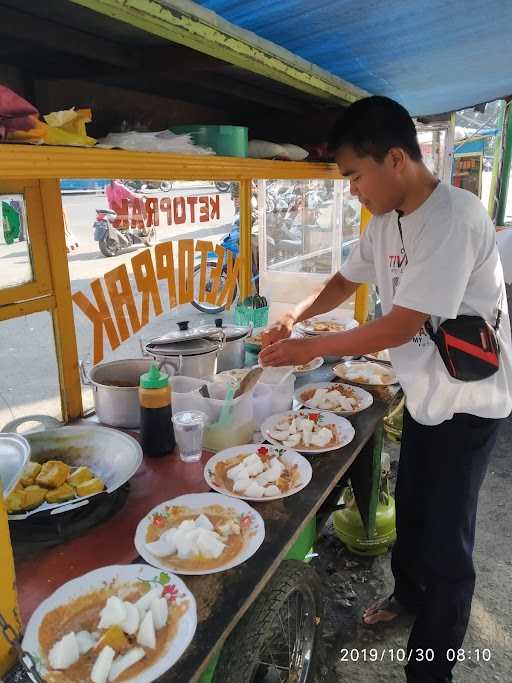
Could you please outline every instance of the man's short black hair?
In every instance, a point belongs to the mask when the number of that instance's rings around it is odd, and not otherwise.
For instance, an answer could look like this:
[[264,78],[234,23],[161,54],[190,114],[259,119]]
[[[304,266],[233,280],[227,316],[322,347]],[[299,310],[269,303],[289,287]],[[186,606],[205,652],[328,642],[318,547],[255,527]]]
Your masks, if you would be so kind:
[[370,156],[378,162],[383,161],[390,148],[397,147],[406,151],[410,158],[415,161],[421,161],[422,157],[413,120],[405,108],[395,101],[389,98],[381,96],[371,96],[357,101],[348,107],[342,114],[332,129],[329,140],[329,149],[333,154],[342,146],[351,146],[359,157]]

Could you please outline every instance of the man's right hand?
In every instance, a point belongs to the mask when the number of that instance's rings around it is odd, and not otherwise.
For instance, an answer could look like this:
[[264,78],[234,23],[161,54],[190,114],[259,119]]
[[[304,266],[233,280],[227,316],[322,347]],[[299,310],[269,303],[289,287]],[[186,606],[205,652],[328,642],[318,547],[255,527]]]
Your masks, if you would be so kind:
[[291,317],[285,316],[269,328],[262,333],[262,348],[265,348],[283,339],[289,338],[293,328],[294,322]]

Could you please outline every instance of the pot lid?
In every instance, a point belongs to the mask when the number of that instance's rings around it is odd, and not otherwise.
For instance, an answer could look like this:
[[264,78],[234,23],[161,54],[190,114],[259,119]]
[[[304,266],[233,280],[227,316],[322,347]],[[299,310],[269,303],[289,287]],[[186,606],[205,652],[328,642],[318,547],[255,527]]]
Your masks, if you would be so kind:
[[145,349],[150,353],[156,356],[163,356],[172,357],[201,355],[217,351],[220,346],[220,342],[200,337],[174,341],[155,340],[146,344]]
[[223,324],[221,317],[215,320],[215,325],[204,325],[196,329],[201,335],[210,339],[215,337],[216,333],[218,335],[220,329],[224,333],[227,341],[235,341],[244,338],[249,335],[250,331],[249,327],[245,326],[239,326],[231,324]]

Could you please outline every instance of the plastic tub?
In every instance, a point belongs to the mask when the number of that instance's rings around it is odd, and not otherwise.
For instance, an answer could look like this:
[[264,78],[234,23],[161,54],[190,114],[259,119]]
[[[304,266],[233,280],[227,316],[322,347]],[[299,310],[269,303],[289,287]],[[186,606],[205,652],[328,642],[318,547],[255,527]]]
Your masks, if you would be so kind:
[[[216,382],[217,383],[181,376],[170,378],[173,414],[182,411],[200,411],[206,414],[208,418],[208,423],[205,429],[203,443],[204,448],[215,452],[232,446],[242,445],[251,441],[255,429],[252,393],[247,393],[233,400],[232,404],[231,419],[228,424],[221,426],[214,424],[218,421],[228,387],[226,383]],[[199,389],[206,384],[211,398],[205,398],[199,393]]]
[[270,415],[281,413],[292,409],[295,386],[295,374],[290,375],[283,383],[279,384],[279,382],[285,373],[289,372],[289,368],[266,368],[261,376],[259,384],[269,386],[272,392],[271,409]]
[[183,125],[179,126],[173,126],[170,130],[177,134],[191,134],[194,144],[205,147],[209,147],[214,150],[217,155],[223,156],[244,157],[248,157],[248,128],[241,126],[215,125]]

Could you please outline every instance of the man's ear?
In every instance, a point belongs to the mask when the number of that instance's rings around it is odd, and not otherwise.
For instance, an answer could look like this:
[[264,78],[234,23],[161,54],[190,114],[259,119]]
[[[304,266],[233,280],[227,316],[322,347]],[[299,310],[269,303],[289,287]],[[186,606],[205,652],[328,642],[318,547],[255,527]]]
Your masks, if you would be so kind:
[[406,161],[406,155],[403,149],[396,147],[392,147],[388,152],[388,158],[390,162],[393,169],[400,171],[404,168]]

